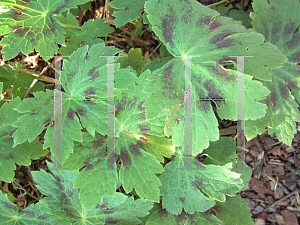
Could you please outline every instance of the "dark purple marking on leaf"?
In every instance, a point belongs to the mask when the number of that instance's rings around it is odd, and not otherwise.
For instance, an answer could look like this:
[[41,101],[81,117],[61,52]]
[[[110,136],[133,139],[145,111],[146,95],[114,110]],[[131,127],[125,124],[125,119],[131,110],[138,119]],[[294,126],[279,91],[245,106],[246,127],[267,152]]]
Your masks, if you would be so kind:
[[195,164],[199,170],[206,170],[206,166],[205,166],[201,163],[195,158],[194,159]]
[[208,16],[203,16],[205,17],[201,17],[197,22],[196,25],[199,27],[203,25],[209,25],[211,21],[212,17]]
[[169,89],[169,87],[170,87],[172,83],[169,81],[172,80],[171,73],[172,75],[172,71],[175,63],[173,60],[171,63],[169,63],[167,67],[163,70],[162,81],[165,84],[165,88],[163,89]]
[[177,225],[183,224],[183,222],[188,221],[190,221],[190,224],[194,224],[194,215],[192,214],[187,214],[186,212],[182,211],[182,213],[177,216],[176,217]]
[[84,46],[85,42],[86,41],[81,41],[79,44],[80,47]]
[[289,57],[289,61],[295,62],[296,63],[300,62],[300,52],[297,52],[293,54]]
[[28,34],[29,37],[34,37],[35,36],[34,33],[35,32],[29,31]]
[[31,44],[32,43],[35,43],[36,39],[30,39]]
[[39,215],[37,218],[41,220],[44,220],[48,218],[42,215]]
[[212,37],[211,41],[210,39],[210,44],[216,44],[216,45],[227,37],[231,35],[233,33],[229,32],[222,32],[224,33],[220,33]]
[[141,112],[142,110],[144,114],[145,112],[145,107],[142,107],[142,105],[143,105],[145,101],[140,102],[137,106],[137,109],[141,110]]
[[50,37],[52,34],[52,32],[50,28],[46,28],[43,33],[46,35],[44,36]]
[[35,216],[34,211],[23,210],[22,212],[21,210],[22,213],[32,217]]
[[73,120],[75,115],[75,111],[71,109],[70,109],[67,114],[67,118],[71,120]]
[[287,41],[286,46],[289,48],[287,49],[292,49],[292,50],[297,46],[299,45],[300,41],[300,33],[295,33],[297,34],[293,34],[292,38],[288,43]]
[[131,159],[127,150],[123,147],[122,146],[120,153],[120,158],[124,167],[128,168],[131,164]]
[[64,189],[61,183],[62,182],[60,182],[56,180],[55,182],[57,187],[58,187],[60,191],[63,191]]
[[274,9],[275,11],[274,6],[270,6],[270,9],[274,11]]
[[205,89],[208,91],[209,91],[208,96],[206,96],[206,97],[214,99],[224,99],[221,96],[222,93],[218,90],[212,80],[206,80],[204,84]]
[[290,98],[289,94],[290,96],[290,91],[287,86],[286,84],[282,83],[280,83],[279,86],[280,91],[281,95],[281,97],[285,99],[289,99]]
[[148,125],[139,125],[140,132],[144,132],[148,130],[152,130],[151,129]]
[[119,222],[117,221],[121,219],[112,218],[114,217],[110,217],[105,220],[105,224],[116,224]]
[[12,30],[16,30],[22,28],[22,25],[14,25],[16,26],[12,26]]
[[21,28],[17,30],[16,33],[19,37],[23,37],[25,34],[26,33],[31,29],[29,28]]
[[140,145],[138,144],[132,144],[129,146],[129,150],[134,156],[138,157],[142,155],[142,153],[140,149]]
[[75,72],[71,71],[73,72],[69,72],[71,73],[69,74],[71,78],[73,78],[75,74]]
[[129,7],[127,7],[123,10],[126,11],[130,10],[129,9]]
[[58,176],[56,176],[57,181],[62,182],[63,182],[61,178]]
[[60,10],[66,7],[67,5],[71,0],[65,0],[65,3],[56,9],[53,13],[54,14],[60,14]]
[[101,135],[97,135],[97,136],[96,140],[94,140],[92,141],[93,145],[92,148],[97,149],[104,146],[106,143],[106,137]]
[[5,205],[5,208],[9,208],[15,210],[18,208],[16,206],[9,203],[1,200],[2,205]]
[[203,189],[206,187],[203,185],[203,180],[200,178],[196,176],[195,177],[195,181],[192,183],[195,184],[199,187]]
[[290,77],[289,77],[285,79],[285,83],[286,82],[289,89],[294,90],[292,89],[297,89],[298,87],[295,83],[295,81],[292,81]]
[[289,22],[291,23],[286,24],[284,28],[283,33],[284,36],[288,36],[293,35],[296,29],[295,27],[295,23],[293,22]]
[[106,214],[113,214],[116,210],[113,208],[108,207],[106,206],[107,207],[102,207],[100,208],[103,213]]
[[179,200],[184,203],[185,198],[184,197],[180,197]]
[[92,87],[88,88],[88,89],[84,91],[85,96],[87,96],[92,95],[96,93],[94,88]]
[[196,101],[196,107],[201,111],[205,111],[206,115],[207,113],[207,112],[210,108],[211,107],[211,103],[209,101],[205,101],[199,100],[200,101]]
[[85,169],[88,170],[93,170],[94,169],[94,165],[89,163],[89,164],[86,165]]
[[234,40],[232,39],[226,39],[216,44],[218,48],[219,49],[227,47],[233,47],[234,46],[233,43]]
[[89,76],[91,76],[90,81],[94,81],[96,78],[100,76],[99,72],[96,70],[100,67],[95,67],[91,69],[88,73]]
[[81,116],[85,116],[85,110],[82,108],[80,108],[76,110],[79,114]]
[[6,157],[4,158],[7,160],[14,159],[13,155],[11,154],[13,153],[8,153],[10,154]]
[[76,217],[75,216],[71,210],[63,207],[62,210],[66,212],[66,214],[72,218]]
[[167,15],[162,21],[162,26],[163,36],[166,42],[169,43],[171,48],[174,48],[174,43],[172,39],[173,39],[173,28],[172,26],[174,25],[175,17],[170,15]]
[[220,27],[224,25],[222,24],[218,21],[216,20],[212,20],[214,21],[211,21],[210,25],[209,29],[210,27],[210,32],[211,32]]
[[181,23],[184,24],[189,25],[187,24],[191,23],[191,14],[185,14],[183,15],[182,15],[181,19]]
[[36,115],[37,113],[36,114],[35,110],[31,110],[32,113],[29,115]]
[[84,60],[89,60],[90,56],[88,55],[84,57]]

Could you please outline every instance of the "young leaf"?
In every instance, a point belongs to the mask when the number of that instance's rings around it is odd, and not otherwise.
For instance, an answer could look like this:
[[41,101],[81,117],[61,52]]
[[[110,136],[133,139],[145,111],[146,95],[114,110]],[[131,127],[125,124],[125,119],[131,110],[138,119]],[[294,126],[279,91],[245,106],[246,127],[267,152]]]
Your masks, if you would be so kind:
[[213,214],[207,213],[202,213],[196,212],[192,215],[189,214],[185,212],[183,212],[177,216],[175,215],[170,214],[163,209],[160,209],[151,214],[150,215],[147,221],[146,225],[163,225],[167,224],[188,225],[208,225],[206,224],[213,225],[220,225],[221,223],[219,219],[215,216]]
[[39,171],[33,171],[32,174],[38,188],[44,195],[48,196],[39,201],[48,209],[46,217],[49,215],[61,219],[68,221],[67,225],[72,223],[77,224],[106,224],[110,222],[121,224],[139,224],[140,222],[139,218],[147,215],[149,210],[153,207],[153,203],[146,200],[140,199],[134,202],[133,196],[129,198],[123,194],[117,192],[114,197],[104,196],[103,203],[96,206],[89,210],[86,210],[82,205],[79,198],[79,190],[73,187],[75,179],[78,174],[78,171],[72,172],[60,170],[55,170],[54,165],[47,163],[53,175],[47,173],[43,170]]
[[50,0],[22,1],[1,0],[0,5],[10,8],[10,10],[0,13],[0,25],[7,28],[1,31],[0,35],[6,35],[1,39],[0,45],[4,45],[2,52],[4,61],[14,58],[20,51],[26,55],[34,49],[38,52],[40,52],[41,57],[46,60],[50,59],[52,55],[56,54],[58,49],[58,44],[63,45],[65,40],[64,33],[65,33],[60,24],[52,18],[52,14],[59,14],[71,8],[75,8],[79,5],[88,2],[88,0],[79,0],[67,1],[59,0],[54,2]]
[[201,164],[195,159],[193,158],[192,164],[188,164],[192,167],[187,169],[188,165],[184,165],[184,155],[178,155],[175,159],[169,163],[164,167],[164,171],[159,178],[162,182],[161,193],[163,197],[162,206],[170,213],[177,215],[181,213],[183,208],[188,214],[193,214],[195,211],[204,212],[211,208],[215,204],[215,200],[223,202],[226,200],[225,195],[234,196],[243,186],[243,181],[238,177],[241,175],[230,171],[231,163],[229,163],[223,166],[207,165],[205,166]]
[[[263,44],[264,39],[262,35],[246,29],[241,23],[226,17],[219,17],[219,13],[204,6],[194,0],[183,1],[175,0],[163,0],[159,1],[152,0],[145,2],[145,11],[149,14],[148,18],[153,27],[154,31],[159,37],[170,53],[175,57],[161,68],[154,71],[152,76],[148,78],[149,82],[143,91],[147,93],[153,93],[143,104],[146,109],[147,120],[157,116],[162,109],[170,111],[166,123],[165,132],[167,136],[173,135],[182,137],[184,127],[179,125],[184,119],[184,88],[185,62],[188,57],[191,61],[192,83],[193,112],[192,117],[194,126],[192,130],[197,133],[193,133],[193,155],[196,155],[209,146],[209,141],[216,141],[218,137],[218,124],[209,101],[200,101],[207,98],[226,99],[236,99],[237,92],[236,81],[238,75],[236,70],[226,69],[222,66],[223,62],[231,60],[236,62],[236,58],[231,55],[254,55],[245,59],[245,73],[266,80],[272,78],[268,68],[277,68],[287,60],[271,43]],[[265,115],[259,111],[263,111],[267,108],[261,104],[256,104],[255,111],[250,115],[253,120],[254,115],[261,117]],[[236,110],[236,102],[224,116],[225,117],[233,117],[232,112]],[[249,103],[245,108],[246,112],[254,109]],[[178,141],[175,145],[183,144],[182,140]],[[218,107],[226,103],[217,102]],[[210,120],[209,124],[204,124]]]
[[117,9],[121,9],[113,14],[114,18],[115,17],[114,21],[116,28],[118,28],[125,25],[127,22],[135,20],[139,17],[141,13],[144,9],[144,5],[146,0],[129,0],[125,1],[121,0],[115,0],[111,2],[110,1],[109,5],[114,8]]
[[47,225],[58,224],[67,225],[71,224],[66,220],[62,218],[57,218],[54,214],[54,216],[47,214],[48,212],[48,208],[43,205],[43,204],[39,202],[35,204],[31,204],[30,206],[23,210],[19,212],[17,205],[12,203],[8,201],[7,195],[4,195],[0,190],[0,224],[22,224],[26,225],[39,224]]
[[[300,23],[300,18],[293,15],[297,15],[300,9],[300,5],[298,0],[292,0],[287,3],[289,4],[282,4],[282,1],[274,0],[266,1],[268,0],[254,0],[252,5],[255,12],[250,14],[252,21],[253,29],[258,32],[262,33],[266,38],[265,42],[270,42],[277,45],[279,50],[288,58],[288,62],[284,64],[280,69],[272,68],[272,82],[264,81],[263,83],[271,92],[270,98],[268,98],[268,104],[272,109],[274,116],[274,124],[273,128],[269,127],[269,134],[275,133],[278,139],[287,145],[291,145],[295,134],[297,133],[296,123],[294,122],[300,121],[300,114],[298,108],[298,104],[300,101],[300,52],[300,32],[295,33]],[[266,122],[263,126],[269,125]]]
[[75,18],[75,16],[69,13],[66,18],[64,16],[60,15],[54,18],[58,20],[66,32],[66,38],[67,38],[65,46],[62,46],[59,51],[59,54],[70,55],[80,47],[82,47],[86,45],[91,46],[98,43],[105,43],[100,37],[106,36],[115,30],[107,24],[104,24],[105,20],[101,19],[89,20],[80,27],[78,22]]
[[142,72],[142,70],[144,66],[147,62],[142,59],[144,59],[141,49],[139,48],[133,49],[133,48],[129,50],[128,55],[124,54],[121,53],[120,55],[121,57],[116,60],[116,63],[120,63],[120,68],[126,68],[129,66],[134,70],[138,77]]
[[237,195],[238,196],[231,197],[227,197],[226,202],[217,202],[217,203],[213,208],[213,209],[216,213],[217,218],[220,220],[223,225],[241,224],[250,225],[254,225],[254,223],[251,217],[251,213],[246,209],[248,205],[246,201],[239,196]]
[[[11,66],[16,66],[14,67],[20,68],[25,67],[15,63],[10,63],[12,64],[0,66],[0,81],[2,81],[4,85],[3,86],[4,91],[12,85],[13,85],[12,93],[12,97],[14,98],[18,96],[22,99],[25,95],[26,91],[26,88],[28,88],[36,77],[27,73],[22,72],[18,71],[12,69]],[[38,81],[32,89],[31,92],[39,91],[43,91],[44,89],[44,84],[39,82]]]
[[87,133],[83,133],[83,143],[76,142],[74,146],[74,152],[70,156],[63,166],[70,169],[70,171],[74,171],[83,168],[76,177],[74,184],[74,188],[80,188],[80,195],[81,203],[85,210],[89,210],[94,207],[98,204],[102,204],[103,197],[105,193],[110,196],[115,196],[116,189],[118,178],[117,171],[110,169],[111,167],[108,168],[106,157],[106,140],[105,136],[97,134],[93,137]]
[[42,150],[42,144],[35,142],[39,141],[36,139],[33,144],[25,143],[20,145],[13,148],[13,141],[12,134],[15,132],[16,128],[10,125],[19,118],[19,113],[15,110],[12,109],[21,103],[21,101],[19,97],[13,99],[9,102],[4,103],[0,109],[0,180],[10,183],[13,179],[15,174],[16,166],[15,163],[19,165],[30,165],[32,159],[37,159],[40,157],[45,155],[48,151],[46,150]]

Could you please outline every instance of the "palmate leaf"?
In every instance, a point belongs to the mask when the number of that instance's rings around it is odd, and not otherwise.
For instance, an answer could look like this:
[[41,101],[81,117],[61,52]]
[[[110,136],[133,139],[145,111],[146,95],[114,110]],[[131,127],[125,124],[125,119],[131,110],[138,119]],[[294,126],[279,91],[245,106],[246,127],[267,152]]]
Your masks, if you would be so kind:
[[147,225],[163,225],[167,224],[188,225],[208,225],[206,224],[213,225],[220,225],[221,223],[219,219],[215,216],[213,214],[207,213],[203,213],[195,212],[192,216],[184,212],[176,216],[177,215],[170,214],[163,209],[160,209],[151,214],[147,220]]
[[[222,67],[222,63],[229,61],[237,62],[235,56],[250,55],[254,57],[245,57],[245,73],[264,80],[271,80],[271,75],[268,68],[277,68],[287,60],[271,43],[263,44],[264,39],[262,35],[246,29],[241,23],[226,17],[219,17],[219,13],[204,6],[194,0],[183,1],[175,0],[150,0],[145,3],[145,11],[149,14],[148,18],[154,31],[159,37],[168,50],[175,57],[159,69],[155,70],[152,76],[148,78],[148,85],[144,88],[143,92],[152,94],[143,105],[146,109],[147,120],[157,116],[162,109],[170,111],[166,123],[165,134],[172,137],[174,144],[178,146],[183,144],[184,124],[184,84],[185,74],[184,65],[187,58],[191,58],[192,90],[192,104],[193,156],[197,155],[209,146],[209,141],[216,141],[219,137],[217,120],[209,101],[202,101],[198,99],[209,98],[228,99],[233,100],[237,98],[237,76],[243,76],[235,70],[226,69]],[[255,96],[246,96],[245,112],[252,112],[245,115],[245,119],[262,118],[265,114],[266,106],[256,102]],[[216,103],[224,118],[236,119],[236,102],[225,101]],[[261,88],[261,84],[246,75],[245,90],[253,90],[254,86]],[[268,92],[262,92],[258,99],[264,99]]]
[[[106,98],[107,70],[107,58],[99,56],[112,56],[121,51],[113,47],[105,47],[103,43],[92,45],[88,53],[88,46],[80,48],[70,56],[70,60],[64,60],[61,81],[66,93],[62,93],[63,100],[62,105],[62,164],[74,150],[74,141],[83,142],[81,130],[83,126],[94,137],[95,132],[106,135],[106,104],[103,100],[93,101],[92,100],[84,101],[82,100],[92,95],[101,98]],[[13,134],[14,140],[14,146],[27,140],[30,142],[36,138],[38,134],[42,132],[45,125],[51,123],[48,127],[45,135],[44,148],[50,147],[53,154],[54,142],[54,126],[53,122],[54,118],[53,110],[54,104],[54,92],[51,90],[46,90],[46,92],[35,92],[35,98],[26,99],[15,109],[24,114],[13,125],[19,129]],[[123,84],[116,81],[116,86],[121,89],[126,89],[126,84],[134,83],[135,74],[125,69],[118,69],[119,64],[115,64],[115,75],[116,79],[122,76],[127,77],[127,83]],[[116,121],[116,129],[119,127]]]
[[[122,164],[119,174],[124,189],[127,193],[132,191],[134,187],[139,197],[148,199],[152,201],[159,202],[159,187],[161,184],[158,178],[155,174],[163,172],[163,168],[159,162],[154,155],[161,161],[162,156],[170,157],[174,153],[175,149],[168,139],[164,138],[164,131],[165,119],[168,114],[168,111],[162,111],[157,117],[146,121],[145,110],[142,106],[145,100],[149,95],[142,92],[142,90],[146,83],[146,78],[151,75],[150,70],[143,72],[135,83],[129,90],[124,92],[116,97],[116,117],[120,122],[120,129],[117,131],[119,135],[115,143],[116,154],[120,156]],[[153,155],[145,151],[143,148],[149,150]]]
[[45,150],[42,150],[42,144],[36,143],[37,139],[34,140],[34,143],[30,144],[28,143],[24,143],[16,147],[12,148],[13,144],[13,140],[12,136],[16,129],[16,128],[10,125],[17,120],[20,114],[15,110],[12,109],[22,103],[19,97],[13,99],[9,102],[4,103],[0,109],[0,180],[7,182],[11,182],[15,175],[15,171],[16,167],[15,163],[19,165],[30,165],[32,159],[37,159],[44,155],[49,151]]
[[216,213],[217,218],[220,220],[223,225],[241,224],[250,225],[254,225],[253,219],[251,218],[252,214],[247,210],[247,206],[248,206],[247,202],[238,195],[233,197],[228,197],[225,202],[217,202],[215,206],[211,209]]
[[89,210],[87,210],[81,205],[78,190],[80,189],[73,188],[75,178],[78,174],[78,171],[72,172],[55,169],[53,163],[48,163],[48,166],[52,174],[48,173],[43,170],[39,171],[33,171],[32,174],[34,179],[37,184],[37,188],[46,196],[36,204],[32,204],[27,208],[19,213],[16,205],[9,202],[6,196],[0,193],[0,220],[1,224],[24,224],[28,225],[35,224],[61,224],[65,225],[78,224],[95,224],[103,225],[108,223],[129,224],[139,224],[140,222],[139,218],[146,216],[154,203],[141,199],[134,201],[133,197],[128,197],[120,193],[116,193],[115,197],[104,196],[103,203],[96,206]]
[[4,61],[14,58],[20,52],[26,55],[34,49],[38,52],[40,52],[41,57],[46,60],[50,59],[52,55],[56,54],[58,50],[58,44],[64,45],[65,40],[64,33],[65,33],[61,26],[56,20],[52,18],[52,14],[59,14],[71,8],[75,8],[79,5],[88,2],[88,0],[77,0],[67,1],[59,0],[54,2],[50,0],[34,0],[30,1],[12,0],[1,0],[0,5],[5,6],[8,11],[0,13],[0,26],[6,29],[0,29],[0,35],[5,35],[3,39],[1,40],[0,45],[4,45],[2,52]]
[[[3,86],[4,91],[12,85],[13,85],[12,93],[12,97],[14,98],[18,96],[22,99],[25,96],[26,90],[31,84],[35,78],[34,76],[27,73],[22,72],[18,71],[12,69],[11,66],[16,66],[14,67],[20,68],[24,67],[19,64],[12,63],[9,65],[4,65],[0,67],[0,81],[2,81],[4,85]],[[44,84],[39,82],[37,82],[31,90],[31,92],[39,91],[43,91],[44,89]]]
[[[299,110],[297,107],[300,102],[300,43],[300,33],[295,33],[300,23],[300,19],[297,15],[300,9],[299,1],[295,0],[288,1],[288,4],[282,4],[282,1],[276,0],[266,0],[258,1],[254,0],[252,4],[254,10],[251,14],[253,29],[258,32],[263,34],[267,40],[264,41],[277,45],[279,50],[289,59],[281,68],[271,70],[272,77],[272,81],[264,81],[263,83],[271,92],[267,102],[272,109],[274,117],[274,125],[272,126],[268,125],[272,122],[271,114],[268,120],[260,121],[260,124],[254,124],[250,120],[246,125],[246,137],[248,137],[247,125],[250,130],[253,125],[259,127],[261,132],[265,126],[269,126],[269,134],[275,133],[278,139],[287,145],[291,145],[295,134],[297,133],[296,124],[295,122],[300,121],[300,115]],[[267,19],[272,17],[272,20]]]
[[[87,133],[83,133],[83,143],[76,142],[74,147],[74,151],[63,166],[71,171],[75,171],[79,169],[83,168],[77,176],[74,182],[74,188],[80,188],[80,195],[81,203],[86,210],[93,208],[98,204],[101,204],[105,193],[110,196],[115,196],[116,189],[118,178],[117,171],[110,169],[111,167],[108,168],[107,164],[106,155],[106,140],[105,136],[97,134],[93,137]],[[116,168],[115,164],[113,168]]]
[[194,158],[191,158],[191,161],[186,161],[190,165],[184,165],[185,161],[181,151],[181,154],[178,153],[175,159],[169,163],[164,167],[164,171],[159,178],[162,182],[161,191],[161,195],[163,196],[162,205],[168,212],[177,215],[181,213],[183,209],[187,213],[192,214],[196,211],[201,212],[205,212],[213,206],[215,205],[215,200],[223,202],[226,200],[225,195],[234,196],[236,192],[240,191],[244,185],[242,179],[239,178],[240,174],[230,171],[232,162],[223,166],[209,165],[203,165]]
[[130,0],[126,1],[120,0],[115,0],[111,2],[110,1],[109,5],[114,8],[117,9],[121,9],[113,14],[114,18],[115,17],[114,21],[116,28],[118,28],[125,25],[127,22],[132,21],[138,18],[143,10],[144,10],[144,5],[146,0]]
[[65,219],[54,216],[47,214],[48,210],[43,204],[39,202],[35,204],[31,204],[30,206],[23,210],[19,212],[17,205],[13,204],[8,200],[8,196],[3,194],[0,190],[0,224],[7,225],[15,224],[30,225],[36,224],[49,225],[56,224],[69,225],[70,223]]
[[97,43],[105,43],[100,37],[106,36],[115,30],[107,24],[104,24],[105,20],[101,19],[89,20],[82,25],[82,27],[79,27],[79,23],[75,16],[70,13],[69,12],[65,18],[63,15],[53,17],[58,20],[66,32],[66,37],[67,39],[65,45],[60,48],[59,53],[65,55],[70,55],[80,47],[82,47],[86,45],[91,46]]

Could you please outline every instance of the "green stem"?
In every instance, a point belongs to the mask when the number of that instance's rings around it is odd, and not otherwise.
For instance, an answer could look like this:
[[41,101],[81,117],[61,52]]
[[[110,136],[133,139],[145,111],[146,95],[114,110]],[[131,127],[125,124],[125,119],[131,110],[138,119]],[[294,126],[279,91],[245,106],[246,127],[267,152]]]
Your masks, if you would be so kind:
[[223,3],[225,3],[231,0],[221,0],[223,1],[217,2],[213,4],[208,5],[208,7],[210,7],[222,4]]

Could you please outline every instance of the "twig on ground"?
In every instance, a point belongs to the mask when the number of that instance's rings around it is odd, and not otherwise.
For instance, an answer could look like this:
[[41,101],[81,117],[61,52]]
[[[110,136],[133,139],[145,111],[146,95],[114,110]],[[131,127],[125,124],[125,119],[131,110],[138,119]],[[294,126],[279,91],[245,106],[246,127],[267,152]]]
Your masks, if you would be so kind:
[[280,202],[298,193],[299,191],[299,189],[297,189],[295,190],[289,194],[283,197],[275,202],[264,210],[265,211],[269,210],[271,208],[276,205]]
[[[38,76],[40,76],[35,73],[28,71],[25,69],[18,68],[13,66],[9,66],[14,70],[15,70],[27,73],[28,74],[38,77]],[[39,80],[51,83],[55,83],[55,79],[53,78],[48,77],[44,76],[41,76]]]
[[55,64],[55,59],[53,62],[49,64],[45,67],[44,68],[39,75],[35,78],[30,86],[26,92],[25,96],[24,96],[23,100],[26,99],[30,92],[34,86],[38,81],[42,75],[46,72],[48,68]]

